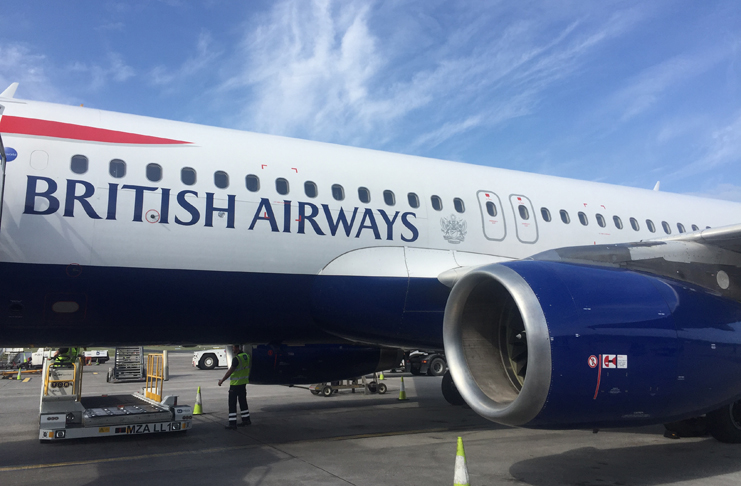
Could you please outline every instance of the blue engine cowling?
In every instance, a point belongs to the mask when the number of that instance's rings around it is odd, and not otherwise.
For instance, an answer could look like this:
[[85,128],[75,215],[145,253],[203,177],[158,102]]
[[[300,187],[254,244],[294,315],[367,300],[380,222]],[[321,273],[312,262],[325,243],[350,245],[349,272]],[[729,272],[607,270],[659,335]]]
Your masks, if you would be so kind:
[[741,398],[741,305],[682,282],[624,270],[544,261],[522,261],[479,267],[458,280],[449,297],[444,317],[444,344],[453,380],[466,402],[481,415],[498,423],[530,427],[604,427],[667,422],[700,415]]
[[292,346],[284,345],[259,345],[252,348],[252,362],[250,376],[250,384],[283,384],[287,385],[320,383],[354,378],[362,375],[396,367],[404,355],[400,350],[367,346],[332,344],[321,344],[317,345]]

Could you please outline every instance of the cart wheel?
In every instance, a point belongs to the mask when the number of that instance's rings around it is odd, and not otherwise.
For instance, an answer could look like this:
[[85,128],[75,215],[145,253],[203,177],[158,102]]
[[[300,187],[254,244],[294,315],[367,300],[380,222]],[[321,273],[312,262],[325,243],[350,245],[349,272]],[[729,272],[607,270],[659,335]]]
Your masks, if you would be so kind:
[[330,397],[332,394],[332,388],[329,386],[325,386],[322,390],[322,392],[323,396],[328,397]]
[[378,393],[380,394],[384,394],[387,392],[387,388],[386,384],[382,383],[381,382],[378,386]]
[[319,395],[320,393],[320,391],[315,389],[310,389],[310,392],[314,395]]

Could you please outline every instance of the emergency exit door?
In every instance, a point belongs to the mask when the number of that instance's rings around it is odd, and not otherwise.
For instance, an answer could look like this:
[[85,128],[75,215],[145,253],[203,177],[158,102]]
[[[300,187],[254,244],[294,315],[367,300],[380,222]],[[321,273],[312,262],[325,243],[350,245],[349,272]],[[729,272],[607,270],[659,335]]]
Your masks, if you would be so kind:
[[538,239],[538,229],[533,207],[532,203],[526,196],[513,194],[509,199],[514,213],[517,238],[523,243],[535,243]]
[[477,197],[480,207],[482,218],[483,231],[484,235],[488,240],[497,241],[502,241],[506,236],[506,226],[503,208],[501,201],[498,195],[491,191],[481,190],[477,192]]

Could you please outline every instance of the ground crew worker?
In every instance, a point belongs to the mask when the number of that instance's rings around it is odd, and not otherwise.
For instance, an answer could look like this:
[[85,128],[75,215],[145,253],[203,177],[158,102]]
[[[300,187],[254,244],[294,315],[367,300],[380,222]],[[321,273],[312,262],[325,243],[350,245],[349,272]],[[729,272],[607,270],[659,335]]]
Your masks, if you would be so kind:
[[57,352],[54,355],[54,361],[52,366],[57,367],[64,367],[73,366],[73,363],[75,363],[79,355],[79,348],[71,347],[73,348],[59,348]]
[[251,425],[250,415],[246,398],[246,386],[249,382],[249,377],[251,366],[251,358],[247,353],[241,352],[240,345],[233,345],[232,348],[234,356],[230,367],[222,379],[218,383],[219,387],[228,378],[230,378],[230,385],[228,402],[229,406],[229,422],[225,429],[237,429],[237,400],[239,400],[242,421],[239,426]]

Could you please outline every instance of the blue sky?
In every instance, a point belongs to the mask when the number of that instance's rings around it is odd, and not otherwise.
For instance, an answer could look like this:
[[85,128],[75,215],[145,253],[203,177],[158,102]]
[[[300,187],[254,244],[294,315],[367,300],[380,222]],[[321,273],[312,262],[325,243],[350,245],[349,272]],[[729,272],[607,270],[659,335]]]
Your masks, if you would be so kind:
[[0,90],[15,80],[21,83],[16,96],[158,117],[596,181],[648,188],[660,179],[662,190],[741,200],[741,4],[737,1],[472,1],[230,1],[224,0],[78,1],[4,0],[0,47]]

